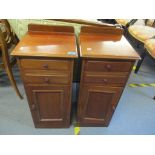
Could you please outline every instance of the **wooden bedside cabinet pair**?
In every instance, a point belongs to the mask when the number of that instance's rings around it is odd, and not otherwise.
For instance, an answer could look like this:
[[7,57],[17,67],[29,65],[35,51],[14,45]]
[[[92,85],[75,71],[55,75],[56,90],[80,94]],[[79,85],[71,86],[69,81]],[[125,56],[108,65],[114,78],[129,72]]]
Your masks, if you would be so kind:
[[[80,86],[80,90],[78,100],[78,111],[77,122],[82,126],[108,126],[110,120],[120,98],[135,61],[140,58],[122,35],[122,29],[113,27],[97,27],[83,26],[77,42],[75,36],[73,27],[63,26],[54,26],[36,25],[30,24],[28,27],[28,32],[16,47],[12,53],[17,58],[29,105],[33,120],[36,128],[69,127],[70,125],[71,102],[73,75],[79,76],[81,72]],[[77,43],[79,47],[79,52],[77,49]]]

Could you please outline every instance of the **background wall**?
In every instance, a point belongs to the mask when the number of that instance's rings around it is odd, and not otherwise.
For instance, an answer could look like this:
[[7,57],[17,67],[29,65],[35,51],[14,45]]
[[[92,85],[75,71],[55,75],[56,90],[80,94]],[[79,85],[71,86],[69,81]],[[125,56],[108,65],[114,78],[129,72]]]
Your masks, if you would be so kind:
[[9,22],[14,32],[15,32],[19,39],[20,39],[24,36],[28,29],[28,24],[32,23],[35,24],[53,25],[60,25],[73,26],[75,30],[76,35],[78,35],[80,31],[81,24],[76,24],[72,23],[62,22],[52,20],[36,19],[8,19]]

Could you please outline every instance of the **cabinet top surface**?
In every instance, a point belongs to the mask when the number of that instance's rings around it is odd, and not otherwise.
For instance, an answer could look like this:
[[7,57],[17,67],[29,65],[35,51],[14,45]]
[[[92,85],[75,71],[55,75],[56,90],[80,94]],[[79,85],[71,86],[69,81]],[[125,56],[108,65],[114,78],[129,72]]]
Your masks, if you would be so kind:
[[38,33],[28,32],[18,44],[15,48],[11,54],[11,55],[16,56],[25,56],[32,57],[30,56],[41,57],[47,57],[64,58],[74,58],[78,57],[77,49],[76,46],[76,42],[74,34],[70,33]]
[[122,38],[118,40],[117,37],[108,35],[106,36],[101,35],[81,34],[79,38],[80,42],[80,56],[84,58],[99,58],[116,59],[120,59],[135,60],[140,59],[140,57],[135,51],[132,47],[124,37],[120,37]]

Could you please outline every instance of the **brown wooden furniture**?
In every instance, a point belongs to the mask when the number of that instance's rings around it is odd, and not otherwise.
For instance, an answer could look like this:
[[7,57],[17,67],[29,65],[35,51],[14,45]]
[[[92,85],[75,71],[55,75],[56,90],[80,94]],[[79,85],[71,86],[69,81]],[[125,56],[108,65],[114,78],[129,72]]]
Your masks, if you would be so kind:
[[111,118],[120,98],[135,61],[140,58],[122,35],[123,33],[122,28],[112,27],[104,27],[104,28],[93,26],[85,26],[81,28],[81,33],[79,37],[80,55],[82,62],[82,70],[78,67],[74,68],[74,59],[78,58],[78,55],[75,36],[73,27],[59,26],[32,25],[30,24],[28,28],[28,32],[16,47],[13,52],[12,55],[17,57],[19,64],[23,81],[35,127],[69,127],[70,122],[71,100],[71,96],[73,76],[73,68],[81,71],[80,90],[78,105],[78,123],[82,126],[108,126]]
[[146,24],[138,25],[134,24],[138,21],[138,19],[134,19],[130,22],[129,22],[125,28],[125,32],[126,30],[125,36],[130,43],[136,50],[139,55],[140,55],[141,59],[141,60],[138,61],[135,69],[135,73],[139,73],[138,72],[146,56],[149,56],[153,61],[154,59],[150,53],[145,49],[145,45],[148,40],[155,38],[155,20],[153,19],[140,19]]
[[78,105],[78,122],[80,126],[108,126],[108,125],[117,105],[129,76],[136,59],[141,59],[122,35],[123,31],[119,28],[112,29],[110,28],[83,27],[82,26],[81,32],[79,39],[80,49],[80,56],[82,59],[82,66],[80,86],[80,91]]
[[13,75],[12,71],[12,67],[16,64],[16,60],[15,57],[10,57],[9,51],[11,48],[11,44],[12,46],[14,42],[15,43],[14,37],[7,21],[8,20],[0,20],[0,24],[4,24],[0,26],[5,26],[2,29],[4,29],[4,31],[2,31],[0,27],[0,69],[4,69],[6,72],[12,85],[16,92],[16,93],[20,98],[21,99],[23,98],[20,93],[16,84],[16,82]]
[[77,58],[78,56],[76,49],[76,40],[74,35],[74,31],[73,27],[63,26],[57,26],[29,25],[28,32],[25,36],[16,47],[12,53],[12,55],[17,57],[19,64],[21,73],[31,112],[35,126],[36,127],[44,128],[45,127],[69,127],[70,123],[71,100],[72,82],[73,72],[74,58]]

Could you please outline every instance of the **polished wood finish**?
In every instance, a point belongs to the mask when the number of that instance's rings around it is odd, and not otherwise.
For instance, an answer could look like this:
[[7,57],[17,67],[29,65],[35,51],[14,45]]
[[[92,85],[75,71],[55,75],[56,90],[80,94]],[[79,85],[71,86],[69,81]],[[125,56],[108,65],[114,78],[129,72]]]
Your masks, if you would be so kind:
[[[58,26],[56,30],[56,26],[53,27],[55,28],[50,28],[50,26],[42,25],[44,26],[38,25],[38,29],[36,25],[30,25],[32,26],[28,26],[31,28],[26,35],[22,38],[20,42],[16,47],[12,53],[13,56],[26,56],[31,57],[29,56],[39,57],[43,57],[67,58],[77,58],[78,54],[77,53],[76,45],[76,41],[74,33],[74,29],[69,27],[68,29],[66,28],[65,30],[64,26]],[[61,30],[61,32],[56,32],[59,30]],[[65,32],[63,33],[62,31],[64,30]],[[34,27],[34,32],[33,30]],[[40,27],[40,32],[39,30]]]
[[[35,127],[43,128],[58,127],[69,127],[70,122],[71,100],[71,96],[73,76],[74,59],[79,57],[78,56],[74,32],[72,27],[49,26],[33,25],[29,25],[29,31],[17,46],[12,54],[18,58],[21,74],[23,81]],[[78,104],[78,122],[80,126],[108,126],[109,123],[116,108],[135,61],[140,58],[139,57],[122,35],[123,33],[122,29],[117,27],[101,28],[87,26],[81,28],[81,33],[79,37],[80,61],[82,60],[82,70],[79,66],[75,68],[81,71],[80,90]]]
[[119,100],[119,98],[122,92],[122,88],[116,87],[107,87],[90,85],[86,85],[82,87],[81,91],[82,95],[80,100],[81,100],[79,104],[78,114],[80,125],[81,126],[106,126],[109,124],[109,120],[110,120]]
[[88,72],[90,73],[86,73],[82,76],[84,76],[84,83],[89,84],[95,84],[104,85],[108,86],[106,85],[120,86],[124,86],[124,85],[126,82],[127,77],[126,75],[122,75],[118,74],[119,75],[107,74],[96,73]]
[[[72,69],[70,68],[71,66],[71,62],[70,62],[67,60],[57,59],[53,60],[49,59],[44,59],[44,58],[42,59],[23,59],[21,60],[21,64],[22,68],[26,69],[39,70],[37,69],[41,70],[45,70],[48,71],[52,69],[53,70],[57,70],[61,71],[64,70],[66,71]],[[30,65],[27,65],[28,64]]]
[[[85,33],[85,31],[82,31],[79,38],[80,40],[80,55],[82,58],[82,66],[79,97],[78,106],[78,124],[81,126],[108,126],[118,103],[122,93],[136,59],[140,59],[138,55],[121,35],[121,33],[113,33],[114,29],[109,30],[105,29],[99,30],[95,33],[95,29],[92,27],[92,34],[89,26],[89,33]],[[82,30],[88,31],[86,27]],[[122,31],[117,29],[115,30],[120,32]]]
[[[110,59],[114,59],[131,60],[140,59],[140,58],[129,43],[127,41],[121,34],[122,34],[122,29],[118,28],[114,29],[108,28],[103,28],[99,31],[98,29],[96,33],[95,32],[94,28],[92,28],[92,34],[90,27],[84,27],[82,32],[81,33],[79,38],[80,46],[80,56],[84,58],[97,58],[102,59],[100,58]],[[89,29],[89,33],[87,33],[88,31]],[[98,32],[102,31],[101,32],[101,33]],[[116,33],[113,32],[116,31]]]
[[[38,128],[49,128],[54,127],[58,128],[63,127],[69,127],[70,123],[71,100],[72,83],[73,69],[74,60],[72,59],[68,59],[62,60],[62,62],[66,62],[66,63],[68,67],[61,68],[56,67],[57,61],[61,63],[61,59],[51,59],[51,63],[48,58],[31,58],[19,57],[18,59],[21,73],[25,88],[25,89],[29,103],[29,105],[33,119],[35,127]],[[34,62],[32,61],[42,64],[42,62],[48,62],[49,67],[50,68],[46,69],[39,67],[42,65],[33,65],[29,68],[25,67],[26,66],[25,62],[26,62],[28,67],[29,65],[28,61],[29,62]],[[52,63],[56,61],[56,64]],[[24,61],[24,66],[23,64]]]
[[90,34],[94,34],[96,37],[96,35],[100,35],[103,36],[103,32],[105,36],[107,34],[110,35],[117,35],[118,38],[122,38],[121,37],[123,33],[123,29],[119,27],[108,27],[110,26],[104,27],[90,26],[82,26],[81,29],[81,34],[88,34],[90,37]]
[[118,61],[120,62],[115,61],[111,61],[105,60],[106,61],[98,60],[99,61],[92,60],[88,60],[87,62],[86,60],[85,68],[86,72],[87,70],[90,71],[106,72],[129,72],[129,71],[131,67],[131,63],[133,62],[123,61]]
[[25,71],[24,81],[27,83],[34,84],[34,83],[37,84],[70,84],[71,82],[71,73],[67,72],[66,72],[50,71],[46,72],[38,70],[36,71]]
[[29,31],[25,36],[20,42],[12,53],[14,55],[18,58],[21,74],[24,84],[31,113],[33,118],[34,124],[36,128],[56,128],[69,127],[70,123],[71,101],[73,73],[74,58],[77,58],[77,52],[74,31],[72,27],[47,26],[35,25],[29,25]]
[[29,33],[45,33],[43,34],[48,33],[46,34],[52,33],[56,34],[58,33],[63,34],[67,33],[67,35],[71,34],[74,35],[74,28],[71,26],[54,26],[46,25],[42,26],[44,25],[33,24],[29,24],[28,27]]
[[0,62],[1,60],[0,65],[0,69],[4,69],[6,72],[11,83],[11,84],[15,91],[17,95],[20,99],[23,99],[22,95],[20,93],[15,80],[13,75],[12,68],[16,63],[16,61],[15,57],[10,57],[10,55],[9,51],[15,42],[15,40],[11,30],[8,22],[6,21],[8,20],[1,20],[0,23],[3,23],[6,29],[6,32],[2,32],[0,28]]
[[26,85],[26,91],[28,96],[29,104],[29,105],[33,118],[36,129],[37,127],[41,128],[44,127],[48,128],[53,127],[69,127],[70,123],[70,114],[71,106],[70,102],[71,98],[71,88],[70,86],[56,85]]

